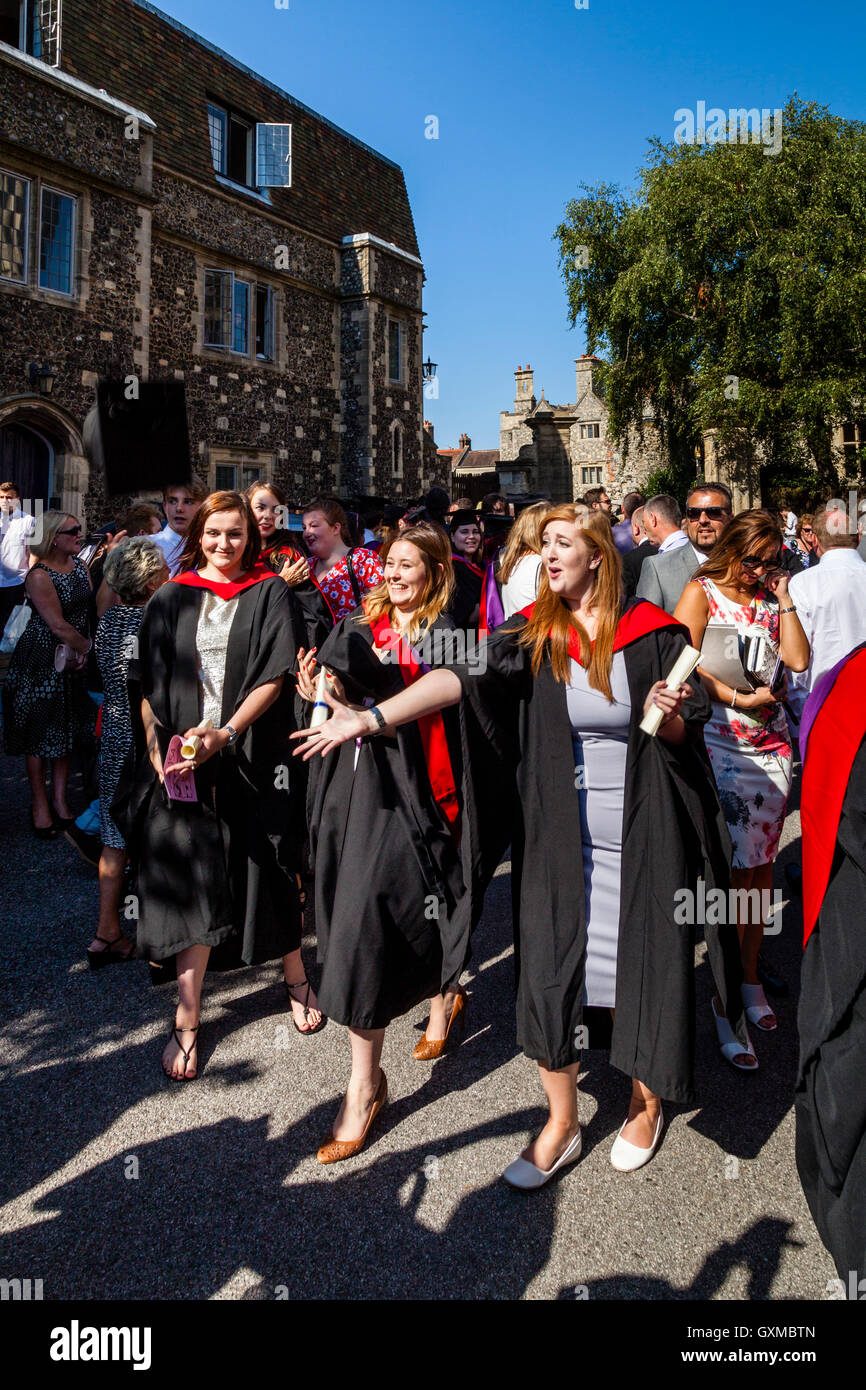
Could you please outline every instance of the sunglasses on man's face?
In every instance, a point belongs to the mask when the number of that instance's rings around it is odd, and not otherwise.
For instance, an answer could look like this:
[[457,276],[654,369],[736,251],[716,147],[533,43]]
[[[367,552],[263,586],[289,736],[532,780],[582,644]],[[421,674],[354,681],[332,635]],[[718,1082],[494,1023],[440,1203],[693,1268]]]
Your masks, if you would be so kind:
[[75,527],[58,530],[57,535],[80,535],[82,531],[82,527],[80,525]]
[[782,557],[780,552],[772,557],[750,556],[743,557],[740,563],[745,568],[749,570],[755,570],[763,567],[768,574],[782,569]]
[[688,520],[692,522],[699,521],[702,516],[706,516],[710,520],[720,520],[727,515],[727,509],[719,506],[702,507],[690,507],[686,509],[686,516]]

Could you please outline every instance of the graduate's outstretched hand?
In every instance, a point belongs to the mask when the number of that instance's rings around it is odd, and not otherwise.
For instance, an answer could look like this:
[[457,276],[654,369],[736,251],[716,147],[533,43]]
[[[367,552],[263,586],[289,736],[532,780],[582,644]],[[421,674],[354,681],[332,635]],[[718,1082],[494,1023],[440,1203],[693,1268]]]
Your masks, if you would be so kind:
[[375,732],[365,712],[353,710],[325,690],[324,699],[333,711],[331,717],[324,723],[315,728],[299,731],[289,736],[299,743],[292,756],[301,756],[305,762],[318,753],[323,756],[347,741]]

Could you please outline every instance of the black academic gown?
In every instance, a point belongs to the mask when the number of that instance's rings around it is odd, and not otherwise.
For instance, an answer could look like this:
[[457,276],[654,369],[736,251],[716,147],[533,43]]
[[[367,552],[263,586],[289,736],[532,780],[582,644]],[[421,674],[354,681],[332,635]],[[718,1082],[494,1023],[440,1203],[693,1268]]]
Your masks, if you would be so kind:
[[865,647],[850,662],[848,689],[828,697],[810,734],[804,764],[802,810],[804,849],[804,926],[809,934],[803,955],[798,1022],[800,1054],[795,1104],[797,1168],[808,1204],[822,1240],[832,1256],[847,1293],[866,1277],[866,912],[866,742],[862,704],[866,657]]
[[455,553],[452,557],[455,579],[455,590],[448,610],[457,629],[471,631],[476,630],[478,626],[484,575],[476,566],[471,565]]
[[[137,937],[138,955],[160,961],[195,943],[216,948],[209,964],[218,969],[274,959],[300,946],[300,911],[295,873],[300,863],[298,785],[292,764],[293,684],[290,674],[296,663],[288,590],[283,580],[269,577],[241,592],[227,647],[222,713],[224,725],[251,691],[281,676],[286,677],[279,699],[231,745],[194,772],[198,803],[170,802],[146,755],[139,757],[132,786],[121,800],[131,857],[138,870],[139,919]],[[139,636],[140,691],[154,712],[163,763],[172,736],[198,724],[202,716],[202,689],[197,673],[195,637],[203,590],[169,582],[155,594],[147,606]]]
[[[357,1028],[380,1028],[439,991],[442,982],[443,944],[449,956],[456,929],[455,917],[464,889],[455,831],[449,828],[432,793],[418,724],[402,726],[394,736],[362,739],[355,768],[356,742],[346,743],[326,758],[311,759],[309,807],[310,850],[315,870],[315,916],[319,958],[323,968],[317,996],[323,1012],[340,1023]],[[382,663],[374,650],[370,626],[356,622],[361,609],[339,622],[319,653],[319,661],[339,676],[352,703],[380,703],[406,687],[397,664]],[[460,787],[459,717],[454,709],[442,713],[456,788]],[[453,628],[451,620],[443,614],[433,628]]]
[[[468,909],[475,915],[478,894],[510,840],[516,953],[518,1042],[527,1055],[555,1069],[579,1060],[576,1030],[581,1023],[587,932],[581,820],[565,685],[556,681],[548,660],[534,678],[528,651],[515,640],[527,619],[517,614],[486,639],[486,670],[462,670],[465,726],[472,772],[464,798],[464,853],[473,887]],[[623,647],[632,705],[624,795],[622,869],[615,1012],[611,1063],[670,1101],[692,1103],[695,1018],[694,969],[695,928],[674,922],[675,893],[704,879],[708,888],[729,886],[730,843],[701,733],[712,707],[698,677],[689,678],[695,693],[683,708],[689,739],[680,747],[646,735],[638,728],[651,684],[666,677],[687,640],[683,628],[667,625]],[[710,962],[723,1007],[744,1039],[740,994],[741,966],[735,925],[704,927]]]

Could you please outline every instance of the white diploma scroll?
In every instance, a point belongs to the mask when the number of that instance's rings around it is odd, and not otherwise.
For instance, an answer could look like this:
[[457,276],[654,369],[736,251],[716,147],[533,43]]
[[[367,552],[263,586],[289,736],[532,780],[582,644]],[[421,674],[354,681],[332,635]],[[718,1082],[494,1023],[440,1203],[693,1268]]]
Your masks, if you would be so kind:
[[331,717],[331,708],[324,699],[326,688],[326,668],[322,667],[319,672],[316,685],[315,698],[310,724],[310,728],[318,728]]
[[[666,679],[665,684],[668,690],[675,691],[685,681],[699,663],[701,655],[700,651],[690,646],[685,646]],[[656,736],[664,716],[663,710],[654,704],[640,723],[640,729],[650,736]]]
[[[180,756],[186,760],[191,760],[195,758],[201,747],[201,738],[197,735],[192,735],[189,739],[182,742],[180,750]],[[206,730],[213,729],[213,721],[207,720],[200,727]]]

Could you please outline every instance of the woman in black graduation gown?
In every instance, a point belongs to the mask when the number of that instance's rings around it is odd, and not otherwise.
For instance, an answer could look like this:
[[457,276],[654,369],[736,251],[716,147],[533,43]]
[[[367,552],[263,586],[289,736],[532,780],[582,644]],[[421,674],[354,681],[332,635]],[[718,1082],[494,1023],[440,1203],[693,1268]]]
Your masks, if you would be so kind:
[[[526,1054],[538,1061],[551,1116],[542,1133],[506,1173],[515,1186],[536,1187],[581,1153],[576,1092],[585,986],[593,963],[593,935],[608,954],[613,940],[615,1002],[611,1062],[632,1078],[632,1102],[611,1154],[615,1166],[628,1171],[651,1159],[660,1138],[663,1098],[683,1103],[693,1100],[694,1002],[694,927],[677,925],[675,909],[683,889],[727,887],[730,844],[700,733],[711,707],[699,682],[669,693],[663,683],[685,644],[685,633],[667,614],[640,599],[622,611],[619,561],[606,520],[593,515],[575,520],[573,506],[553,508],[542,524],[542,570],[538,599],[529,617],[517,614],[487,638],[485,671],[434,671],[380,708],[387,729],[464,697],[471,774],[464,793],[463,853],[475,884],[486,882],[511,838],[518,981],[518,1039]],[[594,882],[584,869],[588,854],[612,845],[586,844],[597,792],[581,778],[571,710],[575,691],[584,702],[594,695],[600,714],[625,708],[622,738],[625,751],[617,920],[588,921],[587,902],[595,918]],[[736,929],[708,924],[704,931],[718,991],[741,1035],[740,971]],[[375,735],[378,724],[370,715],[339,710],[326,725],[302,735],[307,756],[328,751],[346,738]],[[640,731],[640,719],[654,703],[663,710],[664,724],[654,739]],[[601,907],[611,900],[609,873]],[[470,929],[469,912],[455,925]]]
[[451,513],[448,518],[455,582],[453,595],[449,608],[456,627],[462,630],[476,630],[479,623],[480,607],[485,571],[483,566],[481,529],[476,513],[466,508]]
[[[288,771],[293,689],[283,681],[296,659],[287,586],[258,563],[259,537],[246,499],[234,491],[210,494],[191,525],[178,574],[148,604],[139,635],[142,714],[146,744],[130,808],[133,832],[128,838],[138,866],[138,954],[155,962],[176,956],[179,997],[175,1025],[162,1059],[166,1074],[176,1080],[192,1080],[197,1070],[196,1046],[202,982],[208,963],[223,969],[282,957],[287,990],[298,1011],[294,1023],[302,1032],[316,1032],[322,1021],[304,974],[300,951],[300,913],[295,873],[299,865],[299,846],[291,813],[292,785]],[[173,734],[198,735],[202,744],[192,763],[164,764]],[[196,801],[170,800],[164,780],[168,773],[195,782]]]
[[[316,927],[322,974],[319,995],[323,1010],[350,1029],[352,1069],[346,1097],[317,1159],[331,1163],[357,1153],[388,1094],[380,1060],[386,1025],[425,999],[430,999],[430,1023],[415,1055],[422,1061],[438,1054],[447,1035],[452,1022],[462,1013],[463,999],[455,979],[442,997],[443,944],[451,941],[464,882],[457,844],[460,776],[458,712],[448,711],[404,728],[396,735],[345,747],[336,758],[312,766],[310,782],[309,820],[311,855],[315,869]],[[362,607],[339,622],[319,652],[319,662],[337,678],[339,695],[356,706],[373,706],[421,676],[425,657],[440,660],[442,635],[454,631],[445,611],[453,583],[448,544],[442,528],[423,524],[405,529],[388,547],[384,559],[385,583],[366,596]],[[299,686],[311,693],[305,666]]]

